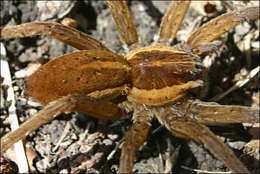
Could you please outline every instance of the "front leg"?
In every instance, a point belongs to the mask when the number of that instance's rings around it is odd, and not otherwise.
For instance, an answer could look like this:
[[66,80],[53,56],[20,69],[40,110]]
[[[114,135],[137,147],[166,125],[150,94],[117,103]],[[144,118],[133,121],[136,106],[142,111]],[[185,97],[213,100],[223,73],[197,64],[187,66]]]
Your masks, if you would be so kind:
[[105,47],[102,43],[91,36],[75,29],[58,23],[46,22],[29,22],[31,23],[26,23],[14,26],[8,26],[1,28],[0,29],[0,39],[14,38],[16,37],[20,38],[29,37],[40,35],[49,35],[65,44],[69,45],[80,50],[104,50],[109,51],[109,49]]
[[157,44],[163,45],[167,46],[168,44],[169,46],[173,39],[174,40],[179,29],[190,5],[190,1],[173,1],[162,20],[159,33],[159,39]]
[[219,159],[224,161],[228,168],[229,167],[233,172],[240,173],[250,173],[247,169],[239,160],[228,147],[209,130],[209,128],[192,119],[177,115],[170,107],[166,107],[164,108],[157,108],[156,112],[155,113],[156,117],[175,135],[180,137],[192,139],[200,143],[202,143]]
[[108,0],[107,3],[109,7],[118,32],[120,37],[121,42],[125,44],[129,47],[132,45],[134,46],[132,47],[138,46],[138,35],[129,9],[128,8],[126,1],[120,1]]

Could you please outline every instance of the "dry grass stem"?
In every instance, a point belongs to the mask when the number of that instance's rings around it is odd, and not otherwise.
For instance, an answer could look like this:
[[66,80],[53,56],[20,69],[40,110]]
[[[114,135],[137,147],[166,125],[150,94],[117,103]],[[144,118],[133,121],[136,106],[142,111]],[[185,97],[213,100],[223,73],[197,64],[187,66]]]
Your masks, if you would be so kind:
[[[2,85],[6,85],[8,87],[7,90],[7,96],[6,100],[11,103],[10,104],[8,107],[8,113],[9,113],[8,117],[12,131],[14,131],[19,128],[19,124],[17,115],[16,114],[16,102],[14,94],[14,91],[12,86],[12,82],[11,75],[8,62],[6,56],[6,51],[4,45],[1,43],[0,42],[1,52],[0,50],[1,56],[1,63],[0,61],[1,67],[1,75],[4,79]],[[21,140],[14,144],[14,150],[16,155],[16,159],[20,174],[21,173],[28,173],[29,171],[28,164],[24,148],[22,140]]]

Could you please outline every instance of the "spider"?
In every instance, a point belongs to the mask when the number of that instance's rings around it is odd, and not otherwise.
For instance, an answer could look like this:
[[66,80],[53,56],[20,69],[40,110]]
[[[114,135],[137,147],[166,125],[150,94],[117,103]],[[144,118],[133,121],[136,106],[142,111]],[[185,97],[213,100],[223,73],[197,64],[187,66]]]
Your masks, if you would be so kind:
[[[1,28],[1,39],[16,37],[27,37],[47,34],[62,42],[80,50],[80,51],[63,55],[52,60],[38,69],[27,81],[27,94],[45,106],[36,116],[27,121],[18,129],[5,135],[1,139],[1,149],[4,151],[27,134],[55,118],[56,115],[62,112],[82,112],[100,119],[116,120],[126,115],[126,111],[133,111],[133,124],[125,135],[121,152],[119,173],[131,173],[136,153],[140,147],[146,140],[152,119],[156,118],[175,135],[184,138],[191,139],[203,144],[218,158],[223,161],[233,172],[244,173],[249,173],[248,169],[244,166],[228,147],[220,140],[203,124],[218,123],[254,123],[259,122],[259,110],[248,107],[229,105],[221,105],[211,102],[203,102],[195,97],[194,92],[203,87],[204,83],[204,70],[199,55],[207,51],[212,42],[228,31],[247,19],[259,19],[259,7],[249,7],[227,13],[216,18],[203,25],[192,34],[186,42],[174,47],[170,45],[181,25],[184,17],[190,5],[190,1],[176,1],[172,2],[161,22],[159,38],[153,45],[142,48],[138,42],[138,35],[128,8],[125,1],[107,1],[122,43],[128,46],[129,54],[124,56],[114,53],[99,41],[88,35],[73,28],[56,23],[46,22],[34,22]],[[123,95],[128,96],[126,100],[116,104],[112,101]]]

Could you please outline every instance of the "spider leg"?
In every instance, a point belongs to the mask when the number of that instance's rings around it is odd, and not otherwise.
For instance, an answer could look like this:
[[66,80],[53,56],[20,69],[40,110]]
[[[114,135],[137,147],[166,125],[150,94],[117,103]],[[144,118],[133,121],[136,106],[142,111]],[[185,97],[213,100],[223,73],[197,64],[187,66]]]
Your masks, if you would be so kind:
[[239,24],[247,20],[248,19],[259,19],[259,7],[247,7],[249,8],[245,8],[227,13],[215,18],[212,20],[206,23],[196,30],[188,39],[186,44],[186,48],[188,51],[190,50],[199,54],[203,53],[203,47],[201,51],[200,51],[198,47],[204,44],[209,45],[207,44],[217,39],[223,34],[227,32]]
[[106,47],[102,44],[102,43],[91,36],[75,29],[58,23],[44,22],[32,22],[14,26],[8,26],[0,29],[0,33],[1,33],[0,39],[19,37],[29,37],[39,35],[49,35],[65,44],[69,45],[80,50],[102,50],[111,51]]
[[247,169],[239,160],[227,146],[218,138],[205,126],[189,118],[184,117],[180,117],[170,109],[165,108],[164,112],[157,112],[156,116],[171,132],[180,137],[192,139],[200,143],[202,143],[219,159],[224,161],[228,168],[229,167],[233,172],[240,173],[250,173]]
[[159,33],[159,37],[158,44],[165,45],[169,45],[176,36],[176,34],[178,31],[180,27],[188,9],[190,5],[190,1],[173,1],[169,8],[168,9],[166,14],[163,18],[161,24]]
[[118,30],[121,41],[129,47],[132,45],[133,49],[135,47],[138,41],[138,36],[135,25],[134,25],[132,17],[130,12],[127,6],[126,1],[116,1],[112,0],[110,1],[108,0],[107,3],[110,9],[110,11],[113,17],[117,30]]
[[27,121],[23,124],[17,129],[16,130],[5,135],[1,138],[1,149],[3,152],[16,142],[23,138],[27,133],[32,131],[38,128],[42,125],[54,119],[57,114],[64,112],[68,112],[76,105],[71,97],[72,96],[65,96],[56,101],[52,102],[45,107],[34,117]]
[[114,104],[110,102],[106,101],[99,101],[87,96],[83,96],[79,94],[74,95],[70,95],[62,97],[59,99],[51,102],[47,105],[40,111],[39,111],[37,115],[33,117],[24,123],[16,130],[5,135],[1,139],[1,151],[5,151],[9,148],[16,142],[24,137],[30,132],[31,132],[54,119],[57,115],[63,112],[68,112],[75,111],[82,112],[86,114],[90,114],[97,118],[114,120],[119,118],[125,115],[124,111],[122,110]]
[[188,116],[200,122],[207,123],[205,124],[230,123],[259,123],[259,109],[255,109],[250,107],[241,106],[229,105],[220,105],[214,102],[203,102],[199,100],[195,100],[195,102],[190,101],[191,103],[187,112],[186,111],[186,116]]
[[148,110],[142,110],[136,111],[135,109],[134,116],[134,122],[133,124],[125,135],[120,159],[120,164],[119,173],[132,173],[133,165],[135,159],[136,153],[140,147],[145,141],[147,137],[149,131],[150,125],[152,118],[149,114]]

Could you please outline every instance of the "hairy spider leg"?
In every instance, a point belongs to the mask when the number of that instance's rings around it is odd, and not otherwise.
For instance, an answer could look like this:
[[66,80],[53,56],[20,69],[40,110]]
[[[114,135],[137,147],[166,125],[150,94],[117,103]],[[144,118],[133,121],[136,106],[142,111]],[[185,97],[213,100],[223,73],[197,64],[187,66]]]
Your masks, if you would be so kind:
[[58,23],[46,22],[29,22],[31,23],[26,23],[15,26],[8,26],[3,28],[2,27],[0,31],[1,35],[0,38],[2,39],[18,37],[20,38],[41,35],[49,35],[65,44],[69,45],[80,50],[103,50],[110,51],[107,47],[102,44],[102,43],[91,36],[75,29]]

